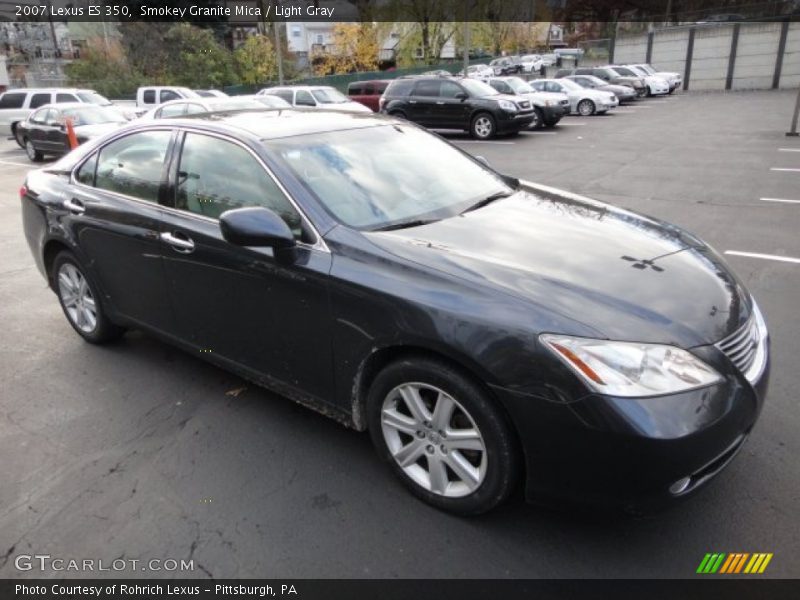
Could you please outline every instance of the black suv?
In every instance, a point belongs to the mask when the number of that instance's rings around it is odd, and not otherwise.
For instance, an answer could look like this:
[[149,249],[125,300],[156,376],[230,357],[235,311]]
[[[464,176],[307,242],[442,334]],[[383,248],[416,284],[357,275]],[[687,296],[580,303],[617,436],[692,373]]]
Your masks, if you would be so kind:
[[385,91],[380,101],[381,112],[406,119],[430,128],[441,129],[459,129],[467,131],[476,139],[489,139],[497,134],[516,133],[530,125],[535,115],[530,99],[500,94],[490,86],[478,80],[434,77],[405,78],[394,80]]

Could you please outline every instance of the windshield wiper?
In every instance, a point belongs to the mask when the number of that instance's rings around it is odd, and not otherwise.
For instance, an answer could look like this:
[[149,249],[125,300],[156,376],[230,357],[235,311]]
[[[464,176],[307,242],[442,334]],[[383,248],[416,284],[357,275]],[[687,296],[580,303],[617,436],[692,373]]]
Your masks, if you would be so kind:
[[373,229],[373,231],[388,231],[409,228],[416,227],[432,223],[438,221],[438,219],[416,219],[412,220],[395,223]]
[[490,195],[483,199],[470,206],[462,211],[461,215],[462,214],[478,209],[487,205],[497,200],[509,197],[513,193],[505,191],[501,191]]

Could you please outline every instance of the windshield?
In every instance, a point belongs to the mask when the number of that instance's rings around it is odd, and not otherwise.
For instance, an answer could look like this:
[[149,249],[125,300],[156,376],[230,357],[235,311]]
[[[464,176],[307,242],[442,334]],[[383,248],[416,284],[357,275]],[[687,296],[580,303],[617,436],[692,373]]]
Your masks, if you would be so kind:
[[648,64],[644,64],[646,65],[640,65],[640,68],[650,74],[655,74],[656,70],[650,65]]
[[505,81],[517,94],[529,93],[534,91],[532,87],[522,79],[517,77],[513,77]]
[[522,57],[523,62],[524,61],[535,61],[540,59],[540,55],[526,55]]
[[603,86],[607,85],[607,83],[599,78],[595,76],[591,75],[585,75],[580,77],[582,77],[582,79],[588,80],[592,85],[597,86]]
[[388,125],[382,126],[297,136],[271,140],[265,143],[270,151],[289,167],[298,178],[336,219],[351,227],[370,230],[418,220],[439,219],[455,216],[477,201],[499,192],[511,192],[510,188],[494,173],[465,156],[458,150],[435,136],[409,125]]
[[102,106],[112,105],[108,99],[101,95],[95,92],[78,92],[77,95],[81,101],[90,104],[94,104]]
[[287,102],[278,96],[266,95],[258,96],[253,99],[265,106],[272,108],[286,108],[292,106]]
[[82,107],[63,109],[62,112],[63,117],[70,117],[74,126],[92,125],[108,123],[123,123],[128,121],[123,115],[113,108],[97,106]]
[[637,74],[630,69],[623,67],[614,67],[613,70],[614,71],[620,75],[625,76],[639,77]]
[[573,81],[569,79],[558,79],[556,82],[562,84],[564,88],[568,90],[575,91],[579,91],[583,89],[580,85]]
[[481,81],[470,79],[466,79],[459,82],[472,96],[480,97],[497,95],[500,93],[489,85]]
[[322,104],[328,104],[349,102],[348,98],[334,88],[324,87],[326,88],[316,88],[310,91],[317,101]]

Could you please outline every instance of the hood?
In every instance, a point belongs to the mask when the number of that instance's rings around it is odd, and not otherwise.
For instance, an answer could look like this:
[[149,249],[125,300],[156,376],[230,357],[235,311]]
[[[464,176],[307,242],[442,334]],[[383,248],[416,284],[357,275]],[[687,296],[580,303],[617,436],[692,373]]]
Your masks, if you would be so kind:
[[663,76],[649,75],[645,79],[646,83],[650,84],[659,85],[668,85],[667,80]]
[[582,97],[587,97],[592,99],[606,101],[613,100],[617,97],[610,91],[587,88],[578,93]]
[[529,321],[543,331],[643,342],[674,344],[685,348],[714,343],[736,330],[750,314],[750,297],[716,252],[685,231],[662,222],[587,199],[575,199],[524,188],[513,195],[467,213],[422,226],[393,231],[365,233],[369,240],[390,253],[482,286],[490,286],[534,304]]
[[554,92],[544,92],[536,91],[523,94],[522,95],[536,102],[537,101],[543,103],[549,100],[558,103],[568,100],[568,96],[566,94]]
[[78,126],[74,128],[76,135],[88,139],[102,136],[115,130],[127,124],[127,122],[120,122],[118,123],[105,123],[99,124]]
[[627,86],[618,85],[614,84],[609,84],[604,87],[601,91],[606,91],[615,94],[624,94],[628,95],[635,94],[635,90]]

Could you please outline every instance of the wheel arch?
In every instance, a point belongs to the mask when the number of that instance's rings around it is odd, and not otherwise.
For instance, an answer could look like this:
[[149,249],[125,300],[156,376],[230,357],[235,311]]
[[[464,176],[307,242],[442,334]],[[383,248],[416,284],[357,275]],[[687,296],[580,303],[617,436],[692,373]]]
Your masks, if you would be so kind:
[[55,292],[55,282],[53,276],[52,268],[56,257],[59,253],[65,250],[74,253],[74,251],[64,240],[57,238],[53,238],[44,243],[42,254],[42,258],[48,284]]
[[[389,364],[408,358],[426,358],[443,363],[457,370],[484,391],[511,424],[510,416],[492,390],[489,384],[497,383],[494,377],[468,357],[456,352],[448,352],[421,344],[405,343],[384,346],[373,350],[360,364],[352,385],[352,419],[354,428],[363,431],[367,429],[366,405],[369,389],[376,376]],[[511,428],[516,436],[515,428]]]

